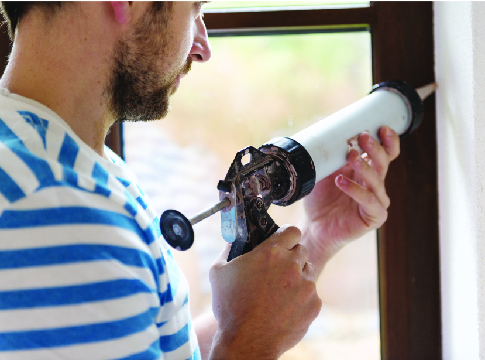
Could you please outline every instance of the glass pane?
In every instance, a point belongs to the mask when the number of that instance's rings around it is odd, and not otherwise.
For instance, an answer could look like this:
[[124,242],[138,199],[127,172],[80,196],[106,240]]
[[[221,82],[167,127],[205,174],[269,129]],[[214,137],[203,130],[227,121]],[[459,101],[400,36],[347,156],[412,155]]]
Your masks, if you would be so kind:
[[[249,145],[257,147],[276,136],[290,136],[326,116],[365,96],[371,88],[370,34],[366,32],[347,33],[240,37],[212,38],[213,58],[206,64],[194,64],[191,73],[182,79],[182,84],[172,99],[172,108],[168,117],[161,121],[146,123],[130,123],[125,126],[125,152],[128,163],[138,175],[141,183],[159,213],[170,208],[178,209],[189,217],[215,204],[218,200],[217,182],[224,177],[237,151]],[[352,359],[379,360],[379,326],[377,278],[376,239],[374,233],[349,245],[330,261],[318,282],[318,291],[324,302],[323,310],[310,329],[303,342],[283,356],[282,359]],[[220,216],[216,215],[194,226],[196,240],[193,248],[186,252],[174,252],[191,285],[191,309],[194,317],[210,308],[211,304],[208,269],[224,245],[220,230]],[[301,213],[301,202],[287,207],[271,206],[269,212],[278,224],[297,224]]]

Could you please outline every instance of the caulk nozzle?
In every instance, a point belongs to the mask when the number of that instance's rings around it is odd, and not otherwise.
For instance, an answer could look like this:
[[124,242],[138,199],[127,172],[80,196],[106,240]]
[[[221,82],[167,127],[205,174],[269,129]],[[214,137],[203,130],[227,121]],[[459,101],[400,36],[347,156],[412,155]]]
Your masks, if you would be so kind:
[[423,102],[427,97],[433,93],[434,93],[437,88],[437,84],[435,83],[431,83],[416,89],[416,91]]

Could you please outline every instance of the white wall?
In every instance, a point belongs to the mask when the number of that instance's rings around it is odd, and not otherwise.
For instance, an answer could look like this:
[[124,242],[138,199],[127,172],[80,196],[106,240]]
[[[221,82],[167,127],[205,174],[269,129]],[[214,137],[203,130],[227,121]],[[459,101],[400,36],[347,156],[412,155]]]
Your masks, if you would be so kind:
[[435,16],[435,51],[436,79],[438,84],[437,105],[438,166],[441,256],[443,343],[443,359],[470,360],[485,359],[485,334],[484,330],[485,314],[485,219],[483,215],[485,203],[485,142],[481,140],[485,135],[485,2],[436,2],[434,6]]

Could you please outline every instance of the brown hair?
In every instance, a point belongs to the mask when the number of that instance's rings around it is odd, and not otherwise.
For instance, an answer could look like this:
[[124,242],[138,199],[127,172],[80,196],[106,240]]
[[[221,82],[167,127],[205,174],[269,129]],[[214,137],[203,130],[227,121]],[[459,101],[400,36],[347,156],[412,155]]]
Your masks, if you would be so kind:
[[[15,36],[15,32],[21,19],[30,11],[35,8],[42,10],[47,17],[54,15],[62,6],[68,3],[63,1],[0,1],[0,11],[4,18],[4,24],[7,24],[8,28],[8,33],[11,41],[14,41]],[[164,1],[154,1],[151,8],[156,12],[160,12],[164,10]]]
[[58,11],[61,7],[63,2],[59,1],[60,2],[38,1],[40,2],[32,1],[0,1],[0,11],[4,18],[4,22],[8,27],[8,33],[11,40],[13,41],[15,36],[15,32],[21,19],[30,11],[35,8],[41,9],[47,15],[51,15]]

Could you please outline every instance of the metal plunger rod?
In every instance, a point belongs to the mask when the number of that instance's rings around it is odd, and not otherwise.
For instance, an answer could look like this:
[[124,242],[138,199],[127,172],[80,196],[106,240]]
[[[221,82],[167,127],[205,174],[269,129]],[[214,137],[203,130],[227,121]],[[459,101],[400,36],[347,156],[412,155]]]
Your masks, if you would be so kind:
[[205,219],[218,212],[226,207],[230,205],[231,202],[229,198],[224,198],[224,199],[212,207],[196,215],[192,218],[190,220],[191,225],[194,225],[199,222]]

